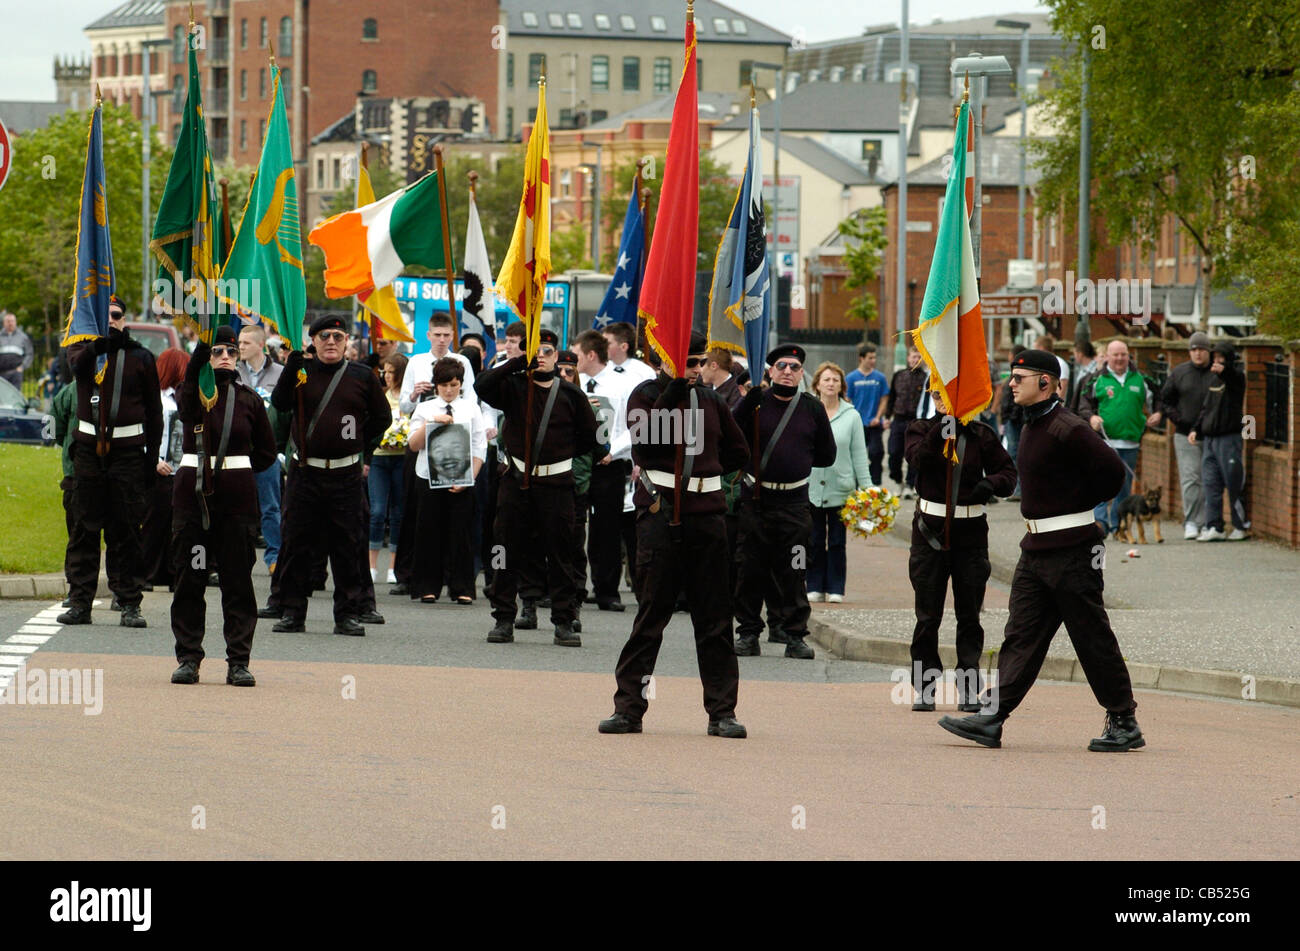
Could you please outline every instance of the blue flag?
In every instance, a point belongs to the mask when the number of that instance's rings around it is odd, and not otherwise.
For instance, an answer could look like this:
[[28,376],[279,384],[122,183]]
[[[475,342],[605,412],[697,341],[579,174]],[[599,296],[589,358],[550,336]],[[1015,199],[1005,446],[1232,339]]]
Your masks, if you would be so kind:
[[639,203],[638,189],[634,186],[625,217],[619,251],[619,257],[611,283],[599,308],[593,324],[595,329],[602,330],[612,322],[637,323],[638,305],[644,268],[644,219]]
[[109,303],[115,284],[107,206],[105,170],[103,161],[101,107],[98,101],[91,118],[80,206],[74,300],[61,346],[108,335]]

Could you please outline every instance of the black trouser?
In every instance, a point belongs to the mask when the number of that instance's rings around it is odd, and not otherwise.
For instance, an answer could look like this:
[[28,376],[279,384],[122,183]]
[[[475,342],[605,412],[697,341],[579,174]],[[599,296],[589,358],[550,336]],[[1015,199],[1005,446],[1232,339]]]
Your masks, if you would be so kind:
[[[540,558],[545,557],[547,589],[552,600],[551,619],[555,625],[572,623],[575,616],[575,590],[572,561],[574,491],[572,484],[554,486],[533,482],[531,488],[524,490],[518,473],[510,473],[500,480],[494,535],[505,548],[504,566],[496,571],[490,591],[493,618],[499,621],[513,622],[517,611],[516,597],[531,571],[535,571]],[[529,590],[523,589],[523,597],[530,598]]]
[[147,508],[142,527],[142,553],[144,582],[155,586],[174,585],[172,569],[173,504],[172,500],[174,476],[160,476],[156,480],[148,501]]
[[909,574],[915,595],[916,622],[913,633],[910,653],[913,664],[913,685],[921,692],[927,681],[937,683],[942,677],[943,667],[938,648],[938,638],[950,577],[957,625],[956,639],[957,659],[955,671],[958,683],[964,691],[962,700],[974,700],[980,689],[978,678],[979,661],[984,642],[984,633],[980,618],[990,567],[987,548],[957,548],[941,552],[926,544],[913,544],[910,551]]
[[366,609],[361,564],[357,554],[367,543],[368,526],[360,510],[362,466],[356,464],[343,469],[325,470],[296,465],[289,477],[287,491],[291,500],[286,512],[282,539],[283,551],[276,566],[280,577],[280,600],[285,617],[305,618],[313,563],[322,551],[328,555],[334,582],[334,619],[357,618]]
[[882,465],[885,453],[882,427],[878,425],[874,426],[864,425],[864,432],[866,441],[869,463],[869,472],[874,485],[881,485]]
[[[806,636],[810,610],[805,583],[807,559],[811,533],[811,518],[809,502],[765,502],[748,499],[741,502],[738,509],[737,549],[739,560],[735,599],[736,633],[740,636],[758,636],[762,630],[761,608],[767,595],[780,612],[779,624],[790,637]],[[769,624],[773,614],[769,608]]]
[[480,558],[485,588],[490,585],[495,570],[493,564],[493,549],[495,544],[493,528],[495,522],[496,500],[498,492],[500,463],[495,443],[489,442],[486,458],[476,485],[480,504],[476,523],[479,529],[480,543]]
[[81,443],[74,443],[72,453],[75,475],[73,494],[73,516],[80,528],[70,537],[65,562],[71,601],[74,607],[89,610],[97,592],[100,560],[100,531],[104,536],[109,585],[122,607],[138,607],[140,603],[143,565],[140,528],[147,486],[146,453],[142,447],[112,448],[105,457],[97,456],[94,448]]
[[[896,482],[902,483],[904,479],[904,457],[906,431],[911,422],[916,419],[915,413],[910,415],[896,415],[892,418],[889,432],[888,449],[888,456],[889,476]],[[907,480],[906,485],[914,487],[915,477],[910,463],[907,467]]]
[[648,684],[655,667],[665,628],[673,614],[678,590],[685,584],[693,626],[705,708],[711,721],[735,715],[740,674],[732,640],[731,606],[726,587],[728,552],[724,515],[685,515],[675,541],[665,505],[657,514],[639,510],[637,521],[637,612],[630,637],[621,652],[616,671],[615,711],[640,719],[648,708]]
[[363,530],[360,536],[361,544],[356,553],[358,560],[358,575],[362,591],[361,603],[363,612],[377,612],[374,583],[369,567],[369,549],[368,542],[371,514],[368,478],[362,477],[360,484],[359,501],[361,512]]
[[449,598],[474,595],[473,554],[470,532],[475,512],[475,501],[472,488],[453,493],[449,488],[430,489],[425,480],[416,530],[416,556],[410,580],[410,594],[412,598],[440,595],[445,581]]
[[636,579],[636,511],[622,511],[620,518],[620,529],[630,582],[630,586],[634,596],[638,589]]
[[575,495],[575,507],[573,539],[573,557],[572,574],[575,585],[574,603],[576,607],[582,605],[587,593],[587,572],[588,566],[586,545],[589,499],[587,494]]
[[419,453],[408,450],[404,458],[402,479],[403,493],[403,516],[398,538],[395,542],[395,547],[392,562],[395,579],[400,584],[409,584],[415,555],[416,524],[418,517],[421,482],[427,489],[427,480],[418,479],[415,468]]
[[[525,600],[535,601],[549,595],[553,598],[554,592],[549,590],[548,582],[553,566],[549,564],[546,545],[541,535],[538,522],[530,519],[523,529],[527,534],[527,545],[522,554],[515,554],[508,556],[517,559],[515,563],[518,567],[516,582],[518,596]],[[513,475],[502,478],[498,486],[498,500],[501,493],[501,485],[515,478]],[[508,548],[504,535],[499,542]]]
[[1087,543],[1045,551],[1022,551],[1014,576],[1009,599],[1009,615],[998,659],[997,714],[1007,716],[1018,706],[1037,677],[1051,642],[1063,622],[1079,661],[1099,704],[1110,713],[1131,714],[1136,708],[1130,677],[1103,603],[1102,546]]
[[221,611],[228,664],[249,664],[257,614],[257,604],[251,575],[256,556],[257,522],[245,522],[214,512],[207,532],[190,516],[176,519],[172,541],[172,562],[175,580],[175,591],[171,608],[171,620],[177,660],[201,662],[205,655],[202,647],[206,614],[205,593],[212,560],[216,562],[221,594]]
[[620,460],[613,460],[605,465],[593,464],[589,492],[591,507],[590,529],[587,542],[587,555],[590,567],[594,595],[599,602],[618,601],[622,572],[622,515],[628,464]]

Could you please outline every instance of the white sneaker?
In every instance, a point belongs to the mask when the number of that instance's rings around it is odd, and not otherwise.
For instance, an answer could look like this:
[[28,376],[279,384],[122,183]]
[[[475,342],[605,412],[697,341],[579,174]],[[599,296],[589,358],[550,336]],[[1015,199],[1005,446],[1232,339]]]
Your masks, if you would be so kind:
[[377,578],[377,568],[369,568],[371,580],[373,583]]
[[828,603],[842,603],[844,600],[844,596],[840,594],[829,594],[826,599]]
[[1227,537],[1223,531],[1210,527],[1205,527],[1196,538],[1197,542],[1209,542],[1224,541]]
[[810,603],[815,602],[822,602],[824,598],[823,593],[815,591],[809,591],[807,594],[807,599]]
[[396,584],[397,581],[394,570],[390,568],[387,573],[386,583],[391,584]]
[[1227,541],[1237,541],[1248,540],[1250,536],[1246,530],[1235,528],[1227,537]]
[[1184,538],[1187,540],[1197,540],[1200,531],[1194,523],[1186,522],[1184,528]]

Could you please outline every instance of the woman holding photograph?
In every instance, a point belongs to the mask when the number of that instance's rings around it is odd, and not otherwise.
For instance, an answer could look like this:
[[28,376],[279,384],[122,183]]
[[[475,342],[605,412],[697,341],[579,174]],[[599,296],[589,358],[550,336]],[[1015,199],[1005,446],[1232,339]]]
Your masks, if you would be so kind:
[[473,484],[485,457],[487,440],[479,404],[461,395],[465,369],[459,360],[445,356],[434,365],[433,376],[437,397],[420,402],[411,416],[409,446],[419,452],[416,467],[420,496],[415,533],[416,544],[410,583],[410,596],[424,603],[436,603],[445,583],[449,596],[461,605],[473,604],[474,576],[471,531],[475,508]]
[[[369,564],[372,580],[377,580],[378,554],[384,546],[384,528],[387,520],[389,545],[395,554],[400,532],[403,496],[403,476],[409,419],[400,410],[400,392],[408,359],[402,353],[393,353],[382,361],[382,378],[392,417],[392,424],[373,454],[368,479],[371,510],[369,544]],[[387,579],[389,584],[396,584],[391,559]]]

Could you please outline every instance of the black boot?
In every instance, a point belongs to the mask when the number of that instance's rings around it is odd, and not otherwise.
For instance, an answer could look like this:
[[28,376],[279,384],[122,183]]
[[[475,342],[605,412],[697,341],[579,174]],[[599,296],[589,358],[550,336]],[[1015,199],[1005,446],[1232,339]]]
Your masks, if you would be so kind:
[[1107,712],[1104,732],[1102,736],[1091,741],[1088,747],[1089,751],[1114,752],[1121,752],[1145,746],[1145,741],[1135,718],[1132,714],[1117,714]]
[[560,646],[581,647],[581,639],[574,631],[571,624],[561,623],[555,626],[554,631],[554,643]]
[[273,632],[305,632],[305,619],[289,615],[285,615],[272,628]]
[[351,636],[365,636],[365,627],[356,617],[344,617],[336,620],[333,631],[335,634]]
[[62,625],[82,625],[91,623],[91,609],[88,607],[81,607],[73,606],[56,618],[57,622]]
[[255,686],[256,682],[254,677],[246,665],[242,664],[229,664],[226,684],[243,687],[250,687]]
[[525,599],[523,604],[521,615],[513,626],[518,629],[525,630],[532,630],[537,629],[538,625],[537,608],[537,601],[533,599]]
[[279,608],[268,603],[267,605],[258,609],[257,613],[257,617],[262,619],[279,618],[283,617],[283,611]]
[[1003,718],[994,715],[978,714],[962,718],[947,716],[940,719],[939,725],[949,732],[961,737],[991,748],[1000,748]]
[[124,627],[137,628],[143,628],[147,627],[147,621],[141,616],[138,605],[132,606],[122,606],[119,624]]
[[747,738],[747,729],[733,717],[727,717],[716,720],[710,720],[706,734],[710,736],[719,736],[725,738]]
[[198,662],[188,660],[181,663],[171,676],[171,683],[176,684],[194,684],[199,682],[199,666]]
[[[913,712],[931,712],[935,710],[935,699],[937,687],[937,681],[933,678],[925,678],[921,682],[913,684],[917,696],[911,708]],[[978,712],[979,706],[972,712]]]
[[813,650],[805,641],[803,636],[791,634],[787,634],[787,644],[784,656],[788,658],[803,659],[813,659],[815,655]]
[[514,643],[513,631],[514,625],[507,621],[499,620],[488,634],[486,640],[490,643]]
[[115,595],[111,602],[110,606],[110,610],[118,612],[122,611],[122,607],[117,597]]
[[642,732],[642,721],[625,714],[616,712],[610,717],[598,723],[598,732],[605,734],[625,734]]
[[571,626],[574,633],[578,634],[582,633],[582,626],[579,614],[575,610],[575,616]]
[[735,652],[737,656],[761,656],[761,651],[758,635],[743,635],[737,638],[735,645]]

